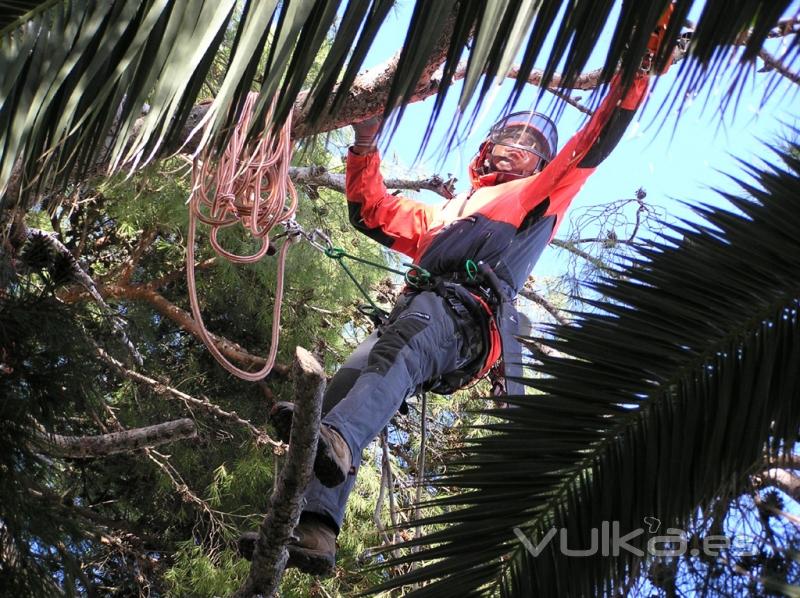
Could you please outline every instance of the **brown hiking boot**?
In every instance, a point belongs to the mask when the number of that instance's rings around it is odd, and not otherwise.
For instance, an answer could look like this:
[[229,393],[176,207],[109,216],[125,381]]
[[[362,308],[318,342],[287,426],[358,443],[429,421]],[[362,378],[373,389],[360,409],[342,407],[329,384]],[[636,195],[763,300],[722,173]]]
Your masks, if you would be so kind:
[[279,401],[274,404],[270,411],[269,421],[275,430],[277,436],[280,441],[289,444],[291,430],[294,407],[293,403],[285,401]]
[[[314,473],[323,485],[327,487],[334,487],[344,482],[352,466],[352,459],[349,448],[346,442],[336,430],[322,423],[320,427],[319,440],[314,465]],[[275,403],[270,412],[270,422],[273,426],[279,439],[283,442],[289,443],[294,407],[293,403],[282,401]]]
[[350,449],[343,437],[333,427],[321,424],[317,452],[314,464],[314,474],[325,487],[334,487],[344,482],[352,467],[352,461]]
[[[328,576],[332,574],[335,562],[336,534],[333,529],[323,523],[315,521],[301,521],[296,527],[287,546],[288,554],[287,568],[293,567],[305,573],[321,576]],[[244,532],[238,540],[238,549],[241,556],[251,561],[258,536],[258,532]]]

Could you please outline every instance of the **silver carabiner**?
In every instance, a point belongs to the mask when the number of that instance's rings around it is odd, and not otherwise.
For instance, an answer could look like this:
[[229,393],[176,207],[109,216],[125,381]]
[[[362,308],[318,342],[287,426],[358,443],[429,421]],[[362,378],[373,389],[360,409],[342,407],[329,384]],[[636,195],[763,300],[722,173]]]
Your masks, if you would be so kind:
[[[314,229],[308,237],[307,237],[311,245],[324,253],[328,250],[333,248],[334,246],[331,239],[325,232],[320,229]],[[321,239],[324,245],[320,243],[317,239]]]

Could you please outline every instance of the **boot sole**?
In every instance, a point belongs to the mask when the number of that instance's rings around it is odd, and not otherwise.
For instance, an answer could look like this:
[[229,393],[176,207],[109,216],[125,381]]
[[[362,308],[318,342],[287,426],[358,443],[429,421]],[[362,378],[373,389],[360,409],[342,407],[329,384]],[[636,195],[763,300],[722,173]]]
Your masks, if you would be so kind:
[[[296,568],[302,572],[322,577],[328,577],[333,573],[334,565],[334,555],[317,551],[304,549],[292,544],[287,544],[288,558],[285,568]],[[237,545],[240,556],[251,562],[256,542],[258,536],[257,532],[248,532],[241,535]]]
[[[342,471],[328,443],[320,436],[314,463],[314,472],[316,476],[323,485],[331,488],[339,485],[345,481],[347,473]],[[289,443],[292,423],[294,404],[284,401],[275,403],[270,412],[270,422],[275,430],[279,440],[285,443]]]
[[273,406],[270,412],[269,420],[273,427],[279,440],[284,443],[289,443],[292,424],[293,412],[294,404],[289,402],[279,401]]
[[318,442],[316,455],[314,465],[314,472],[316,476],[323,485],[330,488],[336,487],[344,482],[348,472],[343,471],[338,462],[328,442],[320,435]]

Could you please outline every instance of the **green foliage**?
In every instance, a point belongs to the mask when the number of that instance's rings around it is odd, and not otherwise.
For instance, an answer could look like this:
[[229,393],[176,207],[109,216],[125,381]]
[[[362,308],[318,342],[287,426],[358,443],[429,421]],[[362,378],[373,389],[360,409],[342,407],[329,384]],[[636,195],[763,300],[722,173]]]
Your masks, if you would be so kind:
[[231,551],[226,550],[211,559],[203,548],[188,541],[179,547],[175,555],[175,565],[164,575],[168,585],[167,596],[177,598],[212,598],[216,596],[227,596],[233,593],[243,582],[249,570],[249,563]]
[[51,576],[58,572],[62,573],[64,589],[71,595],[78,582],[81,547],[94,531],[94,526],[79,513],[73,513],[69,502],[63,502],[56,489],[70,483],[69,468],[44,456],[35,441],[37,425],[70,433],[84,429],[79,417],[97,408],[99,372],[93,360],[89,333],[92,323],[80,310],[65,310],[53,297],[51,288],[27,280],[13,286],[0,296],[0,398],[0,549],[0,591],[6,595],[52,595],[60,591]]

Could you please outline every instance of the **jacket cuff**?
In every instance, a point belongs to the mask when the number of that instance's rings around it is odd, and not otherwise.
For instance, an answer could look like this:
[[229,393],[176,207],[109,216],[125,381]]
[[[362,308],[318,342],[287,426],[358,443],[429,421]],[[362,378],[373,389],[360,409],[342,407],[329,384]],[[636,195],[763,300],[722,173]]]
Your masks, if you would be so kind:
[[369,150],[363,153],[358,153],[354,150],[355,146],[350,145],[348,153],[348,160],[351,157],[365,158],[372,155],[376,154],[378,152],[377,147],[373,147]]

